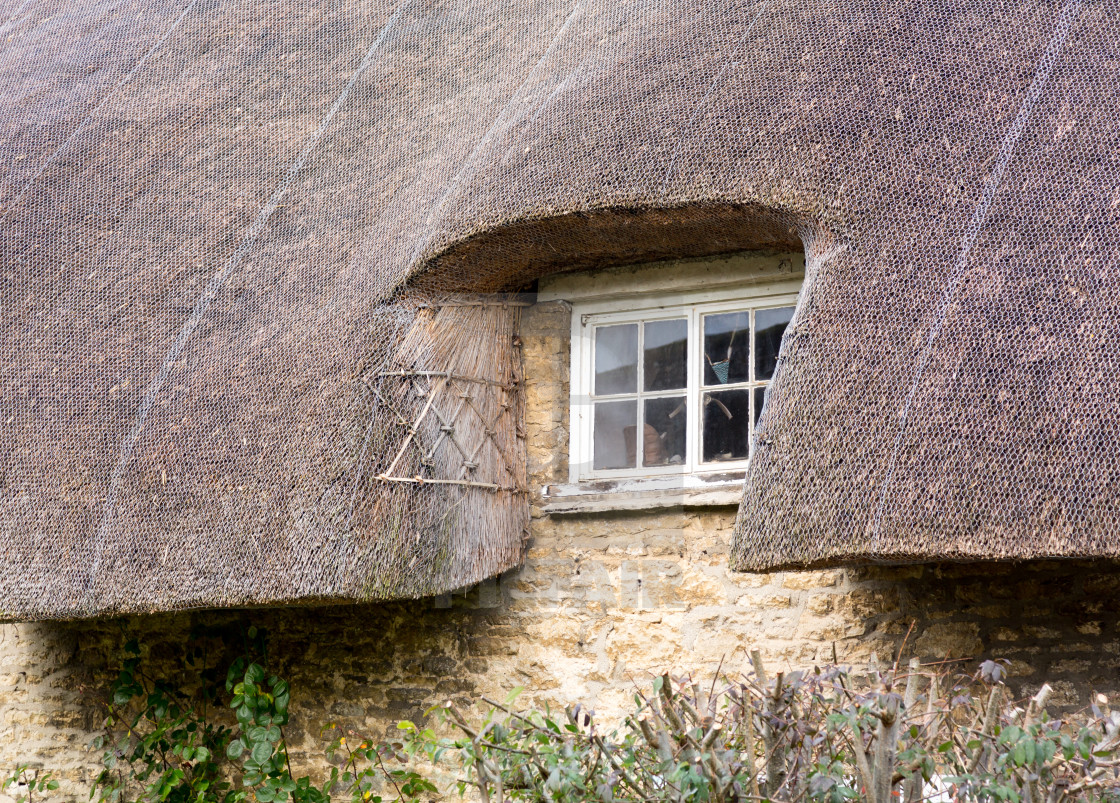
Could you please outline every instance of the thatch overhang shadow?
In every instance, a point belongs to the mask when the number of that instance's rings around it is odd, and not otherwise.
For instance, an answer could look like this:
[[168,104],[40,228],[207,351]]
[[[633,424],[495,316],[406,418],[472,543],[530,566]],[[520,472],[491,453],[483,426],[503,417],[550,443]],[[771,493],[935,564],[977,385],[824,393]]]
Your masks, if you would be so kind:
[[798,251],[814,229],[793,213],[764,205],[711,201],[587,209],[510,221],[464,237],[433,257],[409,280],[409,285],[423,291],[456,290],[475,293],[515,291],[547,275],[674,259],[698,258],[751,250]]

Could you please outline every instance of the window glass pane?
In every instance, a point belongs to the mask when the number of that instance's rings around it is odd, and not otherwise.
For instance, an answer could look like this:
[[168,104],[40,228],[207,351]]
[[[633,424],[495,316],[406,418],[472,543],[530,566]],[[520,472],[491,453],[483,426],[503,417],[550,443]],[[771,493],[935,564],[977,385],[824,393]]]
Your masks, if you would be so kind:
[[764,403],[766,387],[757,387],[754,392],[754,422],[757,426],[761,414]]
[[605,395],[637,392],[637,356],[638,328],[637,323],[597,327],[595,331],[595,348],[594,363],[595,367],[594,390],[595,395]]
[[755,360],[755,380],[771,380],[775,370],[783,333],[792,317],[795,307],[785,307],[774,309],[756,309]]
[[752,389],[746,388],[735,390],[711,392],[703,394],[703,424],[702,461],[706,463],[746,459],[749,455],[750,435],[750,404]]
[[749,381],[750,355],[750,311],[704,315],[703,361],[704,365],[704,384],[708,386]]
[[637,420],[637,400],[601,402],[594,404],[593,427],[593,466],[594,470],[628,468],[635,467]]
[[684,462],[687,425],[687,407],[685,395],[665,398],[649,399],[644,400],[644,417],[643,466],[679,465]]
[[644,324],[644,370],[643,389],[647,391],[659,391],[685,388],[686,384],[687,334],[687,322],[684,318],[674,320],[648,322]]

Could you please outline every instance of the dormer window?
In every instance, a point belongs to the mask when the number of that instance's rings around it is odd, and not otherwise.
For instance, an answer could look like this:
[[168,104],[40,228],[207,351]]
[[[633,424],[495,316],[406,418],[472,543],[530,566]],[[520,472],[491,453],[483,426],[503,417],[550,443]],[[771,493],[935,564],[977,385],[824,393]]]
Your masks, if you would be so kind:
[[783,334],[792,317],[801,280],[801,264],[781,255],[754,254],[685,263],[672,263],[561,277],[541,288],[544,299],[567,300],[572,304],[569,482],[577,484],[617,480],[630,488],[646,479],[657,486],[682,476],[690,483],[711,479],[726,482],[746,469],[766,390],[774,375]]
[[766,387],[773,376],[782,335],[793,313],[794,296],[742,296],[730,291],[724,300],[688,303],[687,294],[645,298],[642,307],[614,312],[592,312],[573,307],[579,326],[573,338],[573,458],[582,467],[580,478],[635,477],[745,469]]
[[766,387],[772,378],[782,334],[794,311],[792,298],[734,298],[710,303],[670,304],[680,296],[646,299],[657,306],[618,312],[580,314],[580,332],[572,346],[581,350],[573,377],[573,421],[577,422],[580,440],[572,444],[586,477],[651,476],[745,468]]

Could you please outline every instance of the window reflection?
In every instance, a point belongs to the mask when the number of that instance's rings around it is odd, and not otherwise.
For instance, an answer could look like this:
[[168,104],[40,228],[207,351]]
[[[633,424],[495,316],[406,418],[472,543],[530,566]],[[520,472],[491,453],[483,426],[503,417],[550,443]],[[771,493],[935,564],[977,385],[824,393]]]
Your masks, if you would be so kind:
[[794,307],[784,307],[773,309],[760,309],[755,312],[756,320],[755,347],[755,380],[759,381],[771,379],[775,371],[783,334],[794,312]]
[[644,416],[643,465],[648,466],[671,465],[681,465],[685,460],[686,437],[688,417],[686,397],[682,395],[662,398],[648,399],[644,401]]
[[703,397],[703,462],[722,462],[745,459],[749,456],[751,433],[751,416],[750,401],[752,392],[750,388],[706,393]]
[[766,388],[765,386],[761,387],[757,387],[754,392],[754,413],[753,420],[756,427],[759,421],[764,404]]
[[599,402],[595,404],[593,417],[594,427],[593,466],[595,470],[605,470],[635,467],[636,445],[637,400]]
[[637,324],[618,325],[597,327],[595,333],[595,362],[594,394],[599,395],[607,395],[636,392],[637,386],[637,357],[638,329]]
[[643,391],[654,391],[682,389],[687,385],[687,319],[648,322],[644,324],[643,340],[644,352],[643,373]]
[[706,386],[731,384],[750,381],[750,311],[704,315],[703,332],[704,383]]

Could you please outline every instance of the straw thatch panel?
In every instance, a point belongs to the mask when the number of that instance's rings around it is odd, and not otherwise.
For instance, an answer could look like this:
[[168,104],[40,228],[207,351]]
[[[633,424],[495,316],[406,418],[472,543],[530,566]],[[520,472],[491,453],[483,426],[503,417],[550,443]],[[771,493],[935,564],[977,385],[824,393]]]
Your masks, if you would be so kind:
[[919,26],[915,38],[888,39],[903,70],[882,84],[878,126],[891,132],[889,146],[867,156],[896,182],[870,194],[848,182],[842,192],[866,209],[841,240],[811,248],[808,284],[783,346],[783,365],[770,399],[737,524],[732,563],[739,568],[760,569],[872,561],[957,560],[1116,556],[1120,549],[1120,123],[1117,115],[1120,19],[1115,4],[1065,2],[1016,6],[1013,12],[951,17],[929,6],[925,19],[949,22],[942,33]]
[[[517,434],[516,306],[445,305],[444,292],[503,292],[550,271],[805,241],[813,269],[773,392],[742,512],[734,561],[747,568],[849,559],[1118,553],[1117,491],[1117,236],[1116,9],[1106,3],[821,3],[814,0],[532,0],[525,2],[170,0],[0,0],[0,538],[0,614],[8,618],[92,615],[122,610],[419,595],[449,589],[516,565],[527,512]],[[480,392],[459,445],[441,434],[468,387]],[[478,483],[406,482],[409,476]]]

